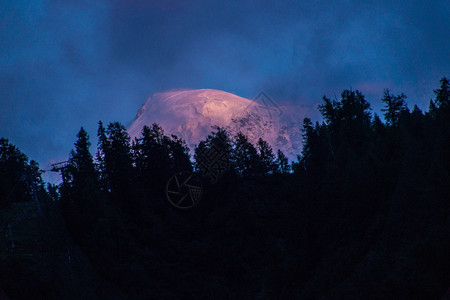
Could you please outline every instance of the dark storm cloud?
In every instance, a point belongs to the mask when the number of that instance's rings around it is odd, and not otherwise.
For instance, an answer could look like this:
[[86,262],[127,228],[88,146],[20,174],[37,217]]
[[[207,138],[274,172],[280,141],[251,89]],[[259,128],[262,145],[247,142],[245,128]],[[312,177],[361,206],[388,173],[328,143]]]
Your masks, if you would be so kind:
[[5,1],[0,10],[0,134],[9,138],[32,157],[45,164],[52,160],[65,159],[72,146],[76,133],[83,124],[94,137],[98,120],[129,122],[145,99],[154,92],[177,88],[216,88],[251,98],[264,89],[277,101],[291,101],[307,105],[316,105],[324,94],[339,94],[342,89],[351,87],[361,89],[375,105],[385,86],[396,92],[405,92],[410,102],[425,106],[440,78],[450,71],[449,18],[449,4],[445,1],[414,2],[374,1],[278,1],[130,1],[124,0],[104,1]]

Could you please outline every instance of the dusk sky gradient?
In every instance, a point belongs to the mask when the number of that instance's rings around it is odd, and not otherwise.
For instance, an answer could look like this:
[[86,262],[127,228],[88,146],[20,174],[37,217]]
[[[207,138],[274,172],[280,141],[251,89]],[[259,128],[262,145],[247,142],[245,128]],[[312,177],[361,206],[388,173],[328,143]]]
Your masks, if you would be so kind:
[[263,89],[277,102],[293,102],[313,107],[319,104],[323,95],[333,97],[346,88],[360,89],[377,111],[384,88],[390,88],[393,93],[406,93],[410,109],[414,104],[426,110],[441,77],[450,75],[450,1],[158,1],[100,0],[92,1],[46,0],[38,1],[2,0],[0,11],[0,137],[5,137],[48,170],[50,163],[67,159],[80,127],[85,126],[95,144],[97,122],[119,121],[128,126],[140,107],[151,94],[171,89],[192,88],[220,89],[251,99]]

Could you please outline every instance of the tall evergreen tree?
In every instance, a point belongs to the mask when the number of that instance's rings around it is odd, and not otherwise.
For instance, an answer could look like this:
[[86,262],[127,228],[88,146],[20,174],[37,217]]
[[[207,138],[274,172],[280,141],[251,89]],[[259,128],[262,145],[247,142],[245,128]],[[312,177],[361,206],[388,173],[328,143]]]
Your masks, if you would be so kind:
[[257,167],[259,160],[257,149],[248,140],[247,136],[239,132],[234,138],[233,144],[234,144],[233,156],[233,160],[237,173],[244,177],[256,175],[257,171]]
[[341,129],[343,134],[342,136],[353,148],[360,148],[367,140],[370,129],[370,119],[371,121],[370,105],[360,91],[351,91],[347,90],[342,93],[341,100],[341,106],[340,115],[343,125]]
[[95,201],[94,197],[96,196],[96,192],[98,188],[98,182],[97,173],[94,164],[93,158],[89,150],[91,145],[88,134],[82,126],[77,136],[78,139],[75,144],[75,148],[71,155],[69,162],[73,180],[72,185],[75,193],[74,197],[78,198],[79,205],[86,209],[88,205]]
[[445,77],[443,77],[440,81],[441,85],[439,89],[435,90],[434,89],[435,97],[435,102],[439,108],[445,108],[449,106],[450,104],[450,85],[449,80]]
[[99,180],[100,186],[104,191],[109,191],[110,189],[108,175],[106,168],[105,154],[108,150],[110,146],[108,138],[106,134],[106,130],[104,126],[102,121],[98,121],[98,128],[97,135],[98,139],[96,156],[97,166],[99,176]]
[[270,174],[274,172],[276,168],[275,161],[275,156],[271,147],[266,141],[261,138],[259,138],[257,142],[258,158],[257,166],[258,170],[258,174],[259,173],[263,175]]
[[231,140],[226,129],[220,127],[216,127],[215,131],[211,132],[205,140],[200,142],[194,150],[195,168],[214,182],[226,172],[233,172],[233,168],[232,164],[233,157]]
[[75,149],[70,160],[72,164],[73,163],[77,170],[77,174],[83,175],[79,177],[86,178],[95,178],[95,169],[93,159],[93,157],[90,152],[89,149],[91,145],[88,134],[82,126],[77,136],[78,140],[75,143]]
[[402,94],[395,96],[391,94],[388,89],[385,89],[383,98],[382,100],[385,104],[385,108],[381,109],[384,113],[385,119],[388,125],[391,126],[397,127],[399,123],[400,116],[403,112],[407,111],[407,107],[405,99],[406,99],[406,95]]
[[437,115],[438,108],[437,107],[435,103],[435,101],[431,100],[429,102],[429,109],[427,115],[431,117],[431,119],[436,119]]
[[145,181],[151,186],[161,186],[170,174],[170,155],[167,143],[164,136],[164,131],[158,124],[154,123],[151,127],[145,126],[143,128],[141,137],[137,139],[134,151],[136,165],[139,173],[139,177]]
[[283,153],[279,148],[277,152],[276,165],[276,172],[282,174],[286,174],[290,172],[291,168],[289,164],[288,159],[284,153]]
[[92,156],[89,150],[91,145],[88,134],[82,126],[77,135],[77,140],[74,145],[76,147],[72,151],[66,171],[67,179],[61,189],[61,195],[63,212],[67,221],[71,231],[79,237],[82,234],[92,225],[97,216],[100,198],[101,196],[97,173]]
[[26,183],[28,174],[28,157],[15,146],[9,143],[8,139],[4,138],[0,138],[0,207],[9,205],[12,202],[16,200],[25,199],[29,200],[29,191]]
[[314,157],[316,153],[317,149],[316,148],[318,140],[318,136],[314,128],[313,124],[309,118],[304,118],[302,131],[303,143],[302,154],[299,161],[301,166],[305,169],[310,169],[314,164]]
[[325,96],[323,96],[323,104],[322,104],[317,107],[325,121],[327,125],[337,126],[337,122],[338,123],[340,118],[339,113],[341,109],[341,103],[335,100],[333,100],[333,101]]
[[169,167],[172,172],[181,172],[179,171],[191,172],[193,168],[192,169],[192,164],[190,160],[189,148],[184,140],[175,135],[171,135],[170,137],[166,137],[164,140],[169,152],[170,163]]
[[97,155],[100,164],[102,185],[105,190],[110,192],[115,200],[124,208],[137,209],[135,201],[133,200],[135,172],[133,164],[133,159],[130,138],[125,127],[120,122],[111,122],[105,130],[100,122],[98,133],[99,145]]

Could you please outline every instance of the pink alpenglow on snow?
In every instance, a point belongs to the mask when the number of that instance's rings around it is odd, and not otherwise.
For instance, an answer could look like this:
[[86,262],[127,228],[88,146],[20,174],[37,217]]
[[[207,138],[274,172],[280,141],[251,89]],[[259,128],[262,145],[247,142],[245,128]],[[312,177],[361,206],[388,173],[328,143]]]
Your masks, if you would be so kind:
[[133,122],[128,131],[132,138],[140,136],[144,125],[150,126],[154,123],[158,123],[164,130],[166,134],[174,134],[184,139],[191,150],[218,126],[225,128],[233,135],[241,132],[247,136],[254,145],[260,137],[267,141],[272,147],[275,153],[280,148],[292,161],[301,150],[301,124],[303,119],[307,114],[308,110],[299,106],[278,106],[275,102],[271,102],[247,99],[224,91],[209,89],[199,89],[197,90],[181,90],[158,93],[151,96],[139,110]]

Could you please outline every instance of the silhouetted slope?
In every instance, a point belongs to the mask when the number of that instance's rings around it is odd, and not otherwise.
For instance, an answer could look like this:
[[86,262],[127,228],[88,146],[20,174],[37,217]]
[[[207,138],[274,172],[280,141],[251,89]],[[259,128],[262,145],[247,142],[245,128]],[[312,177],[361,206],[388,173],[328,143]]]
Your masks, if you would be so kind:
[[[217,128],[196,146],[193,166],[185,142],[179,138],[166,136],[158,125],[144,128],[140,137],[132,143],[125,127],[119,123],[99,124],[99,143],[95,157],[91,155],[89,137],[83,127],[79,132],[69,161],[63,172],[64,182],[60,187],[44,186],[38,166],[5,140],[0,140],[0,185],[3,191],[14,190],[15,183],[27,178],[11,196],[1,198],[0,287],[10,299],[189,299],[193,297],[197,299],[439,299],[447,292],[450,284],[450,125],[450,86],[444,77],[428,112],[424,113],[417,108],[409,111],[402,95],[392,95],[386,90],[383,98],[385,123],[370,111],[370,105],[359,91],[345,90],[339,99],[331,100],[325,97],[319,108],[324,118],[323,123],[303,120],[303,150],[290,172],[281,155],[276,156],[263,139],[253,145],[245,135],[230,135],[224,128]],[[170,177],[182,171],[203,179],[202,201],[188,209],[180,209],[166,200],[165,187]],[[212,181],[205,160],[208,153],[224,155],[229,160],[225,171]],[[38,209],[35,194],[39,196],[42,213]],[[11,225],[12,237],[7,226]]]

